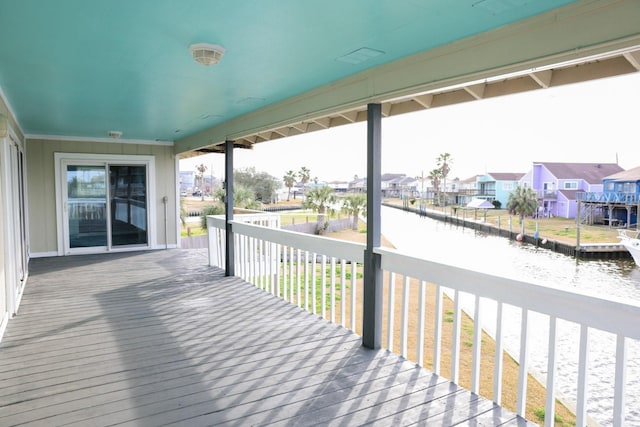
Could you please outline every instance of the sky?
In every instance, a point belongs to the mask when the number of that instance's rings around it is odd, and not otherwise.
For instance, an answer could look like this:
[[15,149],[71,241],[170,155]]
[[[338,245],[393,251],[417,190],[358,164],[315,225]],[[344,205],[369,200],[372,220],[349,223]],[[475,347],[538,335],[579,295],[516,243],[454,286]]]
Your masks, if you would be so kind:
[[[640,107],[640,72],[626,75],[449,106],[391,117],[382,119],[382,173],[402,173],[412,176],[428,175],[436,166],[439,154],[449,153],[452,160],[450,178],[466,179],[479,174],[505,172],[529,172],[533,162],[581,162],[618,163],[624,170],[640,166]],[[366,123],[357,123],[258,144],[251,150],[234,150],[234,168],[254,167],[281,179],[288,170],[298,171],[304,166],[311,170],[311,177],[321,181],[352,180],[355,175],[366,177]],[[203,163],[208,167],[207,173],[219,178],[224,175],[224,154],[209,154],[179,161],[181,171],[195,170],[196,165]]]

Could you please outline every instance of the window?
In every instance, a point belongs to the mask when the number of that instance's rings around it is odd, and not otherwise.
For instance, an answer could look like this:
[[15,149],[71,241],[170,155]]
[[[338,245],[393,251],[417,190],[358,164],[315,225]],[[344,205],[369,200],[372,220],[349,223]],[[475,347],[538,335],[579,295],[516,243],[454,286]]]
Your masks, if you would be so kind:
[[578,189],[578,183],[575,181],[567,181],[565,182],[564,183],[564,189],[571,190]]
[[506,191],[511,191],[515,188],[514,187],[513,183],[503,183],[502,185],[502,189]]

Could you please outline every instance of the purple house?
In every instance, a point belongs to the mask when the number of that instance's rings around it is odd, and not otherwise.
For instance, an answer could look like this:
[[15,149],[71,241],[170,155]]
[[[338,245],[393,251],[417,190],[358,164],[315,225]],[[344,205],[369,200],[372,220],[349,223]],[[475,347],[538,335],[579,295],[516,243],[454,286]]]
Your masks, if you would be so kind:
[[566,163],[544,162],[534,162],[532,169],[520,179],[520,185],[526,188],[533,188],[538,194],[539,213],[545,216],[556,216],[568,218],[575,218],[577,209],[577,192],[603,192],[603,178],[625,170],[616,163]]

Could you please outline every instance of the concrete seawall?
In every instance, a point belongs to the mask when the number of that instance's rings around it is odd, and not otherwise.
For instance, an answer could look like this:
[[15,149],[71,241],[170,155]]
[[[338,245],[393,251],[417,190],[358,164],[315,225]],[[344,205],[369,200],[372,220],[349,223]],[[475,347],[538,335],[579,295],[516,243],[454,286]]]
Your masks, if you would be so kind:
[[[602,243],[603,244],[585,244],[581,245],[579,250],[573,245],[548,239],[542,239],[529,235],[524,235],[522,239],[523,243],[529,244],[569,256],[586,259],[618,259],[631,258],[630,254],[622,245]],[[382,203],[383,207],[384,206],[406,211],[454,225],[477,230],[487,234],[495,235],[515,240],[520,233],[496,227],[492,225],[477,221],[451,216],[437,211],[427,210],[422,211],[416,208],[399,206],[394,204]]]

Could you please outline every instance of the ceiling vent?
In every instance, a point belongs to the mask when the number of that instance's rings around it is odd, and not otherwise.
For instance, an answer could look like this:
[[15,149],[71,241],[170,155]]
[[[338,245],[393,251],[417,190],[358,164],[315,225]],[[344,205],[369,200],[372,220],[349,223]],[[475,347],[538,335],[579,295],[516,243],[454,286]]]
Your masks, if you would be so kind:
[[222,46],[205,43],[198,43],[196,44],[192,44],[189,48],[192,54],[195,61],[206,66],[216,65],[221,59],[225,52],[225,50]]

